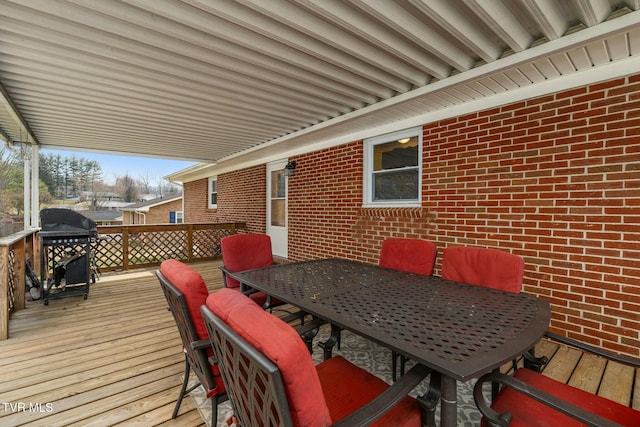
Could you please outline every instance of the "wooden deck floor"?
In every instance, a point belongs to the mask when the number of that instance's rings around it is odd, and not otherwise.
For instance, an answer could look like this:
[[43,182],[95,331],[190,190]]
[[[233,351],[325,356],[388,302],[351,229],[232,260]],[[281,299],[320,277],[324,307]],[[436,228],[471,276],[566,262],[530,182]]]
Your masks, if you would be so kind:
[[[184,367],[184,359],[180,351],[181,342],[171,313],[166,310],[166,303],[154,271],[150,270],[104,274],[96,284],[92,284],[87,301],[80,296],[50,301],[47,307],[41,302],[30,303],[27,309],[15,313],[10,320],[10,340],[0,342],[0,425],[98,426],[123,424],[129,426],[205,426],[191,398],[184,399],[178,420],[171,420],[171,414],[178,394]],[[195,264],[212,291],[222,286],[219,262]],[[14,407],[2,406],[3,402],[12,403]]]
[[602,358],[543,338],[536,346],[536,354],[545,355],[551,359],[543,371],[545,375],[578,388],[634,408],[640,410],[640,369],[625,365]]
[[[184,399],[178,420],[171,420],[171,415],[179,389],[184,362],[180,350],[180,339],[153,270],[103,275],[97,283],[91,286],[89,298],[85,301],[80,296],[52,301],[47,307],[40,302],[30,303],[28,308],[14,314],[11,319],[9,340],[0,342],[0,425],[97,426],[113,425],[142,426],[200,426],[204,424],[191,398]],[[598,358],[582,357],[582,352],[542,340],[537,347],[537,352],[553,358],[545,371],[547,375],[606,396],[625,404],[640,408],[640,374],[638,370],[610,364],[605,366]],[[218,261],[193,265],[201,273],[212,292],[222,286]]]

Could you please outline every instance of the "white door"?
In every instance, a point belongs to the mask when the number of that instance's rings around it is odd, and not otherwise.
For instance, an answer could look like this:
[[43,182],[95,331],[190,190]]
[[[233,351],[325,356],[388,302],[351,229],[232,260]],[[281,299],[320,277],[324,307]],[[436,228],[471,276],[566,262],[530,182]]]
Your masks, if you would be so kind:
[[287,248],[288,237],[287,230],[287,179],[285,175],[285,166],[288,162],[285,160],[267,164],[267,227],[266,225],[267,234],[271,237],[273,253],[277,256],[286,258],[288,253]]

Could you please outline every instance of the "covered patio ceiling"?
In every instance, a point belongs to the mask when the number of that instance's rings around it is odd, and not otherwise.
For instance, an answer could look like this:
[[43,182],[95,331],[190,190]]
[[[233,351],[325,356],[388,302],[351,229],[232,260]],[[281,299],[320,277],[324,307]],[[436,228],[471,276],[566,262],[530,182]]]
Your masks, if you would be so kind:
[[96,151],[192,160],[228,169],[279,158],[468,112],[640,71],[640,0],[170,0],[0,0],[0,137],[11,143],[28,142],[47,148]]

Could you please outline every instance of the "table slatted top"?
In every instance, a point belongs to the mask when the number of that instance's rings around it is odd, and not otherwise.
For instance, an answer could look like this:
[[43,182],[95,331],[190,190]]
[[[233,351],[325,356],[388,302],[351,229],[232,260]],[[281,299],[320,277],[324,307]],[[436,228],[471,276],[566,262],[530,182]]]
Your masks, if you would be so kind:
[[515,294],[448,281],[435,276],[423,276],[342,259],[325,259],[285,264],[233,274],[236,279],[346,329],[377,342],[457,380],[466,380],[499,366],[529,349],[547,331],[550,315],[549,302],[523,293]]

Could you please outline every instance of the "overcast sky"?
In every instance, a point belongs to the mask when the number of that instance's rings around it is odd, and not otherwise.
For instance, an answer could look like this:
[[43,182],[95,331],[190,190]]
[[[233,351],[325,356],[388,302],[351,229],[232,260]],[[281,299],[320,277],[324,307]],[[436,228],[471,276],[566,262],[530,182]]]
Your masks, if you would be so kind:
[[87,152],[75,152],[55,150],[42,149],[41,153],[46,155],[53,154],[60,154],[61,156],[83,158],[97,161],[101,166],[103,173],[103,178],[106,183],[114,184],[116,178],[127,174],[135,179],[148,176],[152,179],[152,183],[161,179],[162,177],[196,164],[195,162],[162,159],[146,157],[138,157],[100,154]]

